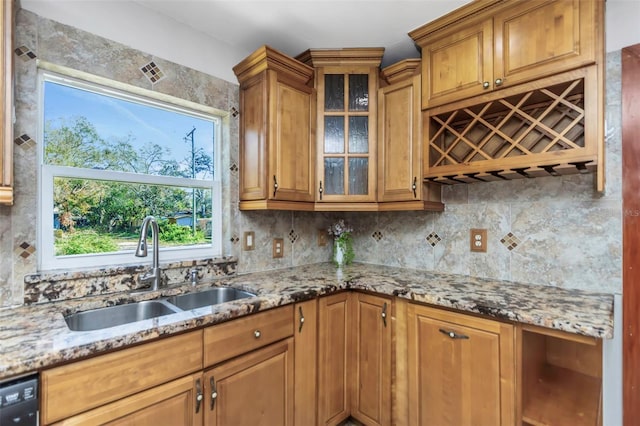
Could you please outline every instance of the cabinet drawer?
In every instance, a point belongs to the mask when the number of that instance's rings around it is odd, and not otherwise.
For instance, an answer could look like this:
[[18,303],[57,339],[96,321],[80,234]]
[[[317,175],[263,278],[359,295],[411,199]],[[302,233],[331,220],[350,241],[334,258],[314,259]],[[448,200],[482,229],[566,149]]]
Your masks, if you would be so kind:
[[214,326],[204,330],[204,363],[206,367],[266,345],[293,335],[293,305],[267,311]]
[[202,331],[197,331],[189,334],[173,337],[47,370],[41,373],[42,385],[42,423],[48,424],[136,393],[202,369]]

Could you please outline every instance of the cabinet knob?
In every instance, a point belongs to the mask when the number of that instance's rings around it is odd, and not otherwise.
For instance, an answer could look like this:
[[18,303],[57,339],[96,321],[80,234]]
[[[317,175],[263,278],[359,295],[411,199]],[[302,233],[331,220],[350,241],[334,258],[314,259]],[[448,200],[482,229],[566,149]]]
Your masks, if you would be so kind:
[[482,85],[484,89],[488,89],[490,86],[490,85],[489,81],[487,81],[483,82],[483,85]]
[[503,79],[499,78],[498,77],[495,81],[495,85],[497,86],[501,86],[503,83]]
[[257,339],[261,337],[261,332],[259,330],[255,330],[254,333],[254,337]]

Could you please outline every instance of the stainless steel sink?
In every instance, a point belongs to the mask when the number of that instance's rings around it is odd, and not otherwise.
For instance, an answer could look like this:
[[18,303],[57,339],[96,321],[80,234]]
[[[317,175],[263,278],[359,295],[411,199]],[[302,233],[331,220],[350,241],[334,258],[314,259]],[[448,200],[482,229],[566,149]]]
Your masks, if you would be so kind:
[[79,312],[66,316],[65,320],[70,330],[75,331],[86,331],[97,330],[120,325],[180,312],[181,311],[163,301],[154,300],[156,301],[143,301],[127,304],[95,309],[87,311]]
[[165,300],[183,310],[189,310],[218,304],[236,300],[255,296],[255,294],[229,287],[215,287],[204,291],[173,296]]

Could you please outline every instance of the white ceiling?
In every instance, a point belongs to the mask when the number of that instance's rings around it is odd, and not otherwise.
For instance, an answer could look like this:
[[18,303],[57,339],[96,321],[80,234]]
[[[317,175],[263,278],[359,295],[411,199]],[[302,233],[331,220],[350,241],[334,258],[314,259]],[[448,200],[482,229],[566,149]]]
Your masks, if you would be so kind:
[[340,1],[330,0],[249,1],[245,0],[228,1],[215,0],[132,0],[140,5],[171,18],[197,31],[228,44],[247,55],[265,43],[293,57],[309,48],[368,47],[385,47],[384,66],[409,57],[418,57],[419,53],[407,33],[412,30],[445,14],[470,1],[466,0],[347,0]]

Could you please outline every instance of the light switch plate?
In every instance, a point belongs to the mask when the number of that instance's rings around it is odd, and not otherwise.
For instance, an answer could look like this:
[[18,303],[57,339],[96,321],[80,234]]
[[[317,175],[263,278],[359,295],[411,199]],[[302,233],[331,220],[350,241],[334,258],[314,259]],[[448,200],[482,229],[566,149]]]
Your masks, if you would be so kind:
[[487,252],[487,229],[470,229],[470,250],[473,252]]
[[255,232],[251,231],[246,231],[248,232],[244,232],[243,241],[243,249],[246,251],[254,250],[255,246]]
[[274,238],[273,241],[273,258],[282,258],[284,255],[284,239],[282,238]]

